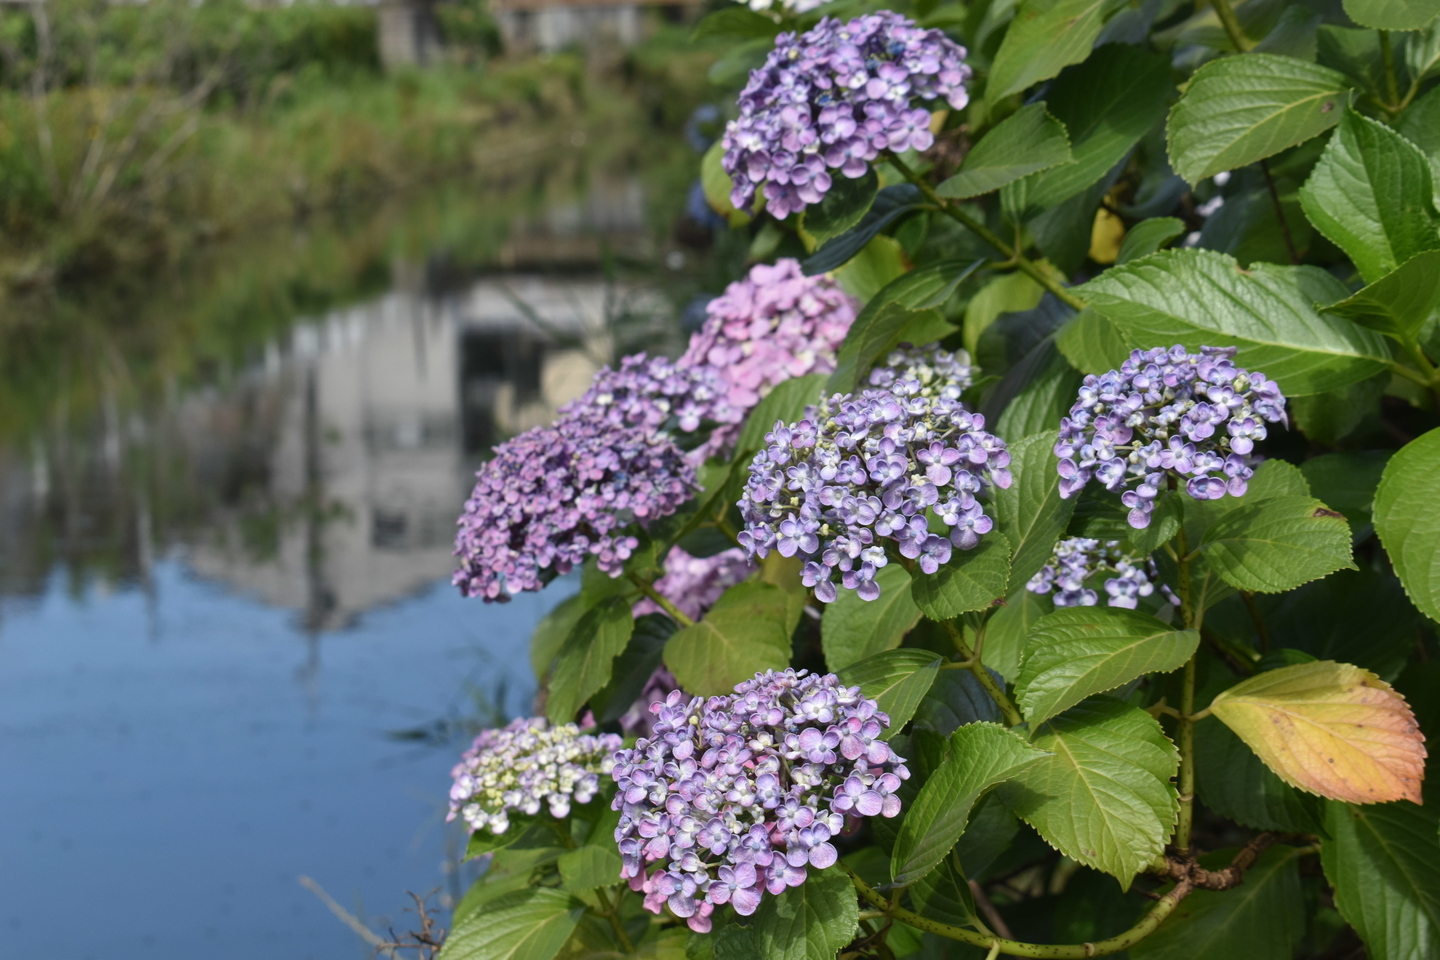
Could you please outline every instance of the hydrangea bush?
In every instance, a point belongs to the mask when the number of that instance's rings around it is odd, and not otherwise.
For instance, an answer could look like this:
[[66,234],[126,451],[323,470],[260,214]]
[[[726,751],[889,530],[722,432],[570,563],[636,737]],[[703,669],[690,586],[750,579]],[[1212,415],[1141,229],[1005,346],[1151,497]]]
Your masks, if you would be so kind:
[[[452,806],[485,870],[460,903],[443,957],[1046,957],[1428,958],[1440,955],[1440,804],[1426,801],[1427,736],[1440,735],[1440,213],[1435,204],[1440,156],[1440,24],[1434,4],[1357,0],[1323,11],[1296,3],[1074,9],[1043,0],[984,1],[826,17],[802,4],[716,10],[698,33],[736,41],[712,76],[739,76],[730,127],[703,162],[705,196],[752,258],[678,358],[626,357],[550,425],[499,445],[461,516],[458,584],[469,594],[498,600],[579,567],[581,588],[539,626],[531,644],[545,718],[484,735],[457,769]],[[551,760],[506,744],[555,735]]]

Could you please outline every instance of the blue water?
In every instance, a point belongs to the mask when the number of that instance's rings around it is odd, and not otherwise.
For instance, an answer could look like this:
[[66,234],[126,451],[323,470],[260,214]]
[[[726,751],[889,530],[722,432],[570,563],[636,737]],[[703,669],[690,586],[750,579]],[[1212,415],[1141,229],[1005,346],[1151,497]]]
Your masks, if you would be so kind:
[[351,629],[308,636],[292,612],[272,609],[199,579],[173,558],[156,565],[152,588],[73,593],[58,575],[37,600],[0,609],[0,730],[5,772],[0,794],[0,956],[41,960],[143,958],[365,958],[372,952],[297,880],[306,874],[375,931],[409,929],[406,891],[452,893],[464,879],[453,874],[460,833],[443,822],[449,773],[459,745],[396,740],[392,733],[477,714],[476,695],[508,715],[525,712],[534,689],[524,645],[538,618],[569,588],[563,583],[503,606],[462,600],[447,583],[363,615]]

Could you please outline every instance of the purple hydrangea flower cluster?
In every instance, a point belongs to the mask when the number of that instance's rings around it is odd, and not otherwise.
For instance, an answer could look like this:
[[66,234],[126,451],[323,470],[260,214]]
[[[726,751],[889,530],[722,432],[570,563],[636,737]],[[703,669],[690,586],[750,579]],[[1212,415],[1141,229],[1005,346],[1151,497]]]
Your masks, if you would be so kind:
[[644,896],[645,907],[658,914],[663,904],[697,931],[708,932],[715,906],[731,903],[742,916],[754,913],[766,891],[774,896],[805,881],[808,867],[823,869],[835,864],[839,853],[829,841],[859,817],[898,815],[901,804],[896,792],[909,773],[902,760],[880,736],[890,721],[857,687],[847,687],[834,676],[789,670],[761,674],[736,686],[734,695],[687,699],[677,691],[651,708],[657,715],[653,736],[618,754],[612,775],[620,788],[612,805],[622,813],[615,835],[623,863],[622,874]]
[[592,800],[599,790],[599,776],[612,772],[615,753],[623,744],[615,734],[583,735],[573,723],[551,727],[544,718],[520,718],[503,728],[482,731],[454,768],[447,823],[460,817],[472,831],[486,829],[497,835],[507,832],[512,811],[535,816],[545,804],[553,817],[567,817],[572,803],[584,804]]
[[618,370],[602,369],[587,392],[562,408],[554,424],[531,430],[495,447],[494,456],[478,473],[476,485],[459,520],[455,554],[462,560],[452,579],[465,595],[503,602],[516,592],[541,589],[550,571],[561,575],[593,555],[602,571],[617,577],[639,541],[628,528],[673,513],[695,490],[695,466],[664,431],[670,428],[691,432],[704,421],[728,423],[743,417],[725,401],[726,387],[716,368],[705,364],[683,365],[642,354],[623,359]]
[[560,409],[560,420],[572,418],[601,422],[612,427],[643,426],[655,431],[675,420],[680,430],[687,432],[695,431],[702,422],[733,423],[743,419],[744,410],[732,407],[727,400],[728,385],[721,369],[701,361],[672,361],[664,357],[649,357],[641,353],[623,358],[618,369],[602,368],[585,394]]
[[919,395],[958,402],[964,391],[973,385],[976,369],[972,364],[968,352],[962,349],[951,353],[935,343],[919,347],[904,342],[888,354],[884,363],[873,368],[869,375],[869,385],[881,389],[891,389],[899,381],[915,381],[919,383]]
[[612,427],[599,418],[576,417],[531,430],[495,447],[495,456],[477,473],[477,482],[460,518],[455,552],[462,564],[451,579],[468,596],[503,602],[516,592],[542,589],[547,571],[563,574],[594,555],[600,570],[617,577],[639,540],[629,532],[630,525],[671,514],[691,496],[696,486],[694,466],[669,438],[642,427]]
[[[750,554],[763,557],[771,550],[805,559],[801,579],[823,603],[838,597],[832,577],[838,569],[842,585],[869,601],[881,595],[875,574],[889,562],[885,541],[892,541],[901,556],[915,561],[922,572],[930,575],[950,559],[953,547],[968,551],[994,526],[979,500],[991,486],[1010,486],[1009,457],[1004,441],[984,430],[984,417],[943,396],[928,395],[920,380],[896,380],[891,390],[867,390],[858,395],[835,395],[810,417],[790,426],[778,421],[751,465],[745,493],[739,504],[746,527],[738,537]],[[930,532],[932,517],[949,528],[949,537]]]
[[[688,616],[698,621],[726,590],[745,579],[755,569],[741,548],[732,548],[706,558],[696,558],[677,545],[666,556],[663,575],[653,583],[656,591],[673,603]],[[649,598],[642,598],[633,607],[634,616],[663,611]]]
[[857,314],[858,304],[829,276],[806,277],[796,259],[784,258],[772,265],[756,264],[745,278],[730,284],[723,294],[708,303],[704,325],[693,335],[679,365],[706,365],[717,370],[728,387],[725,398],[731,408],[747,412],[778,384],[793,377],[834,371],[837,351]]
[[1283,396],[1274,381],[1233,365],[1236,348],[1203,347],[1198,355],[1178,346],[1134,351],[1119,370],[1085,378],[1077,400],[1062,423],[1056,447],[1061,497],[1074,496],[1093,476],[1109,491],[1123,490],[1121,501],[1129,509],[1128,524],[1137,529],[1146,528],[1167,475],[1186,479],[1185,491],[1197,501],[1244,495],[1253,472],[1248,460],[1256,442],[1267,437],[1266,423],[1287,423]]
[[968,104],[966,51],[938,30],[921,28],[900,14],[884,10],[843,23],[828,17],[804,34],[781,33],[764,66],[754,71],[739,100],[740,116],[728,125],[723,140],[723,166],[734,182],[731,198],[736,207],[748,210],[761,183],[769,212],[779,219],[819,201],[831,187],[831,171],[838,170],[851,179],[861,177],[882,151],[926,150],[933,144],[929,111],[912,101],[942,99],[958,110]]
[[[1037,594],[1052,594],[1055,607],[1098,605],[1098,594],[1085,586],[1085,581],[1096,572],[1112,572],[1117,574],[1104,582],[1108,606],[1136,609],[1139,598],[1154,594],[1159,572],[1153,559],[1126,555],[1120,548],[1120,541],[1101,541],[1096,539],[1075,537],[1057,541],[1052,559],[1027,584],[1027,590]],[[1159,584],[1159,588],[1167,601],[1179,605],[1179,599],[1167,585]]]

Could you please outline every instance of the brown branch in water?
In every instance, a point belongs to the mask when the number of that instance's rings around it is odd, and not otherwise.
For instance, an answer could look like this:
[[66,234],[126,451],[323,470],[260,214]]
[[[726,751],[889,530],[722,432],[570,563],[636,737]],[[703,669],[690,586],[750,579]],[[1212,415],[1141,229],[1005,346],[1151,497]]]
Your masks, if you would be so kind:
[[382,950],[393,951],[414,950],[417,960],[434,960],[443,945],[447,931],[437,923],[435,918],[428,911],[428,900],[436,891],[432,891],[423,898],[411,891],[406,891],[415,903],[415,909],[406,908],[406,912],[416,912],[419,923],[419,930],[411,930],[397,938],[393,928],[389,928],[390,941],[374,946],[377,954]]

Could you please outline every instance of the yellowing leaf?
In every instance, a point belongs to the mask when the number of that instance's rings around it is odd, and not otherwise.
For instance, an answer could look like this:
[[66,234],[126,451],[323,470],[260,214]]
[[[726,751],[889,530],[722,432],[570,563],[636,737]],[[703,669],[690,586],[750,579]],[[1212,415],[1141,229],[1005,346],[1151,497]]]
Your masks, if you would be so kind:
[[1329,798],[1356,803],[1377,803],[1405,799],[1420,803],[1425,756],[1424,738],[1405,699],[1374,674],[1353,665],[1319,660],[1274,670],[1248,679],[1215,697],[1211,711],[1237,734],[1282,779],[1300,789]]

